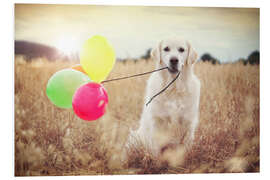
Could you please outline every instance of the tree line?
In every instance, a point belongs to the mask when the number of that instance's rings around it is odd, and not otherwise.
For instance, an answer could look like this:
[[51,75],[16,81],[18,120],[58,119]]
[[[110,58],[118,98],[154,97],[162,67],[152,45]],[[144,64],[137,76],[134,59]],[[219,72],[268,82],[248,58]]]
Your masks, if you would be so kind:
[[[259,65],[260,63],[260,52],[256,50],[249,54],[250,55],[246,58],[248,59],[241,58],[235,62],[240,62],[244,64],[245,65],[249,64],[252,65]],[[200,61],[205,62],[209,62],[213,64],[213,65],[217,64],[221,64],[221,63],[218,59],[214,57],[209,53],[204,53],[199,59]],[[150,58],[151,56],[151,48],[147,49],[146,53],[139,58],[143,59],[147,59],[146,60]]]
[[[14,43],[15,49],[14,48],[15,54],[17,54],[24,55],[26,60],[29,61],[36,58],[41,57],[47,58],[48,60],[53,61],[56,59],[70,60],[74,60],[78,61],[79,59],[78,55],[75,55],[71,57],[68,57],[62,54],[54,47],[49,46],[37,43],[25,41],[15,41],[15,45]],[[254,51],[246,58],[248,59],[241,58],[235,62],[240,62],[244,64],[245,65],[249,64],[252,65],[256,65],[260,64],[260,52],[258,51]],[[214,57],[209,53],[204,53],[199,59],[200,61],[205,62],[209,62],[213,64],[213,65],[220,64],[221,64],[220,60]],[[151,48],[148,48],[145,53],[138,59],[143,59],[147,60],[151,59]],[[125,63],[128,60],[124,60],[118,59]],[[134,61],[135,64],[138,60],[136,57]]]

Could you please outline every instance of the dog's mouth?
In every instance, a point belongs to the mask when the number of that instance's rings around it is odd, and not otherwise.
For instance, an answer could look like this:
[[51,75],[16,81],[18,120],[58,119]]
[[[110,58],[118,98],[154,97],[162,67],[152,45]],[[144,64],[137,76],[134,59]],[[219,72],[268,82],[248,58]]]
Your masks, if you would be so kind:
[[168,67],[168,71],[173,74],[175,74],[179,72],[178,68],[176,67]]

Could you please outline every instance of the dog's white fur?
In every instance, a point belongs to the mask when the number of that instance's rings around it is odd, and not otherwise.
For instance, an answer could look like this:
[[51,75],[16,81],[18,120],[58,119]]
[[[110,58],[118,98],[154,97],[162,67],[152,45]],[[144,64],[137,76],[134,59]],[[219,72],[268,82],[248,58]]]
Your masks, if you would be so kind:
[[[180,75],[176,81],[164,92],[155,98],[148,106],[144,106],[143,112],[141,116],[140,123],[138,130],[131,133],[131,136],[139,137],[144,144],[151,149],[152,153],[158,155],[165,148],[177,145],[183,145],[186,147],[190,147],[194,138],[194,133],[199,121],[199,110],[200,88],[200,82],[193,72],[193,66],[196,61],[197,54],[191,46],[189,42],[174,37],[161,41],[156,48],[152,50],[151,56],[156,62],[156,68],[167,67],[171,69],[170,59],[173,57],[178,59],[178,63],[176,68],[177,72],[170,72],[169,70],[165,70],[153,73],[150,77],[147,83],[145,102],[147,102],[174,79],[180,70]],[[164,51],[167,46],[170,51]],[[128,141],[132,141],[131,137]]]

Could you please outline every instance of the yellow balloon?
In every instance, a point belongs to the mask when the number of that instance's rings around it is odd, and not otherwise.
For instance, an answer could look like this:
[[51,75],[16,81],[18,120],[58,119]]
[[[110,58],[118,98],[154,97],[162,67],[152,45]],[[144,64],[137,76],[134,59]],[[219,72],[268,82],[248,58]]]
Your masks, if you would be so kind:
[[99,35],[95,35],[87,40],[84,44],[80,53],[80,63],[85,72],[88,74],[92,81],[97,82],[99,83],[105,79],[112,69],[115,63],[115,53],[113,48],[109,43],[105,37]]

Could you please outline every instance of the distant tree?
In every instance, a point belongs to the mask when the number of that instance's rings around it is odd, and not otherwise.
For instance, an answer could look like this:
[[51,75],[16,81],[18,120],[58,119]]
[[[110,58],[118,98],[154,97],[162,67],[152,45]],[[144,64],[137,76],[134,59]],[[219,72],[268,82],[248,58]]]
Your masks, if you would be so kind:
[[236,62],[236,63],[239,62],[245,64],[243,65],[247,65],[248,61],[247,60],[243,58],[239,58]]
[[128,60],[124,59],[119,62],[122,62],[124,64],[128,63],[127,62],[127,61]]
[[260,64],[260,55],[259,51],[255,51],[253,52],[249,55],[247,60],[249,64],[253,65],[257,64],[256,65]]
[[210,62],[215,65],[216,64],[220,64],[220,63],[216,58],[212,57],[209,53],[206,53],[202,55],[200,59],[204,62]]
[[212,57],[209,53],[206,53],[202,55],[200,59],[204,62],[209,61],[213,58]]
[[31,61],[34,58],[44,57],[52,61],[59,57],[59,53],[56,48],[49,46],[37,43],[25,41],[15,41],[14,44],[15,47],[14,52],[17,56],[17,54],[25,56],[27,61]]
[[146,55],[142,55],[141,58],[142,59],[148,60],[151,56],[151,50],[152,50],[150,47],[149,50],[148,48],[145,54]]

